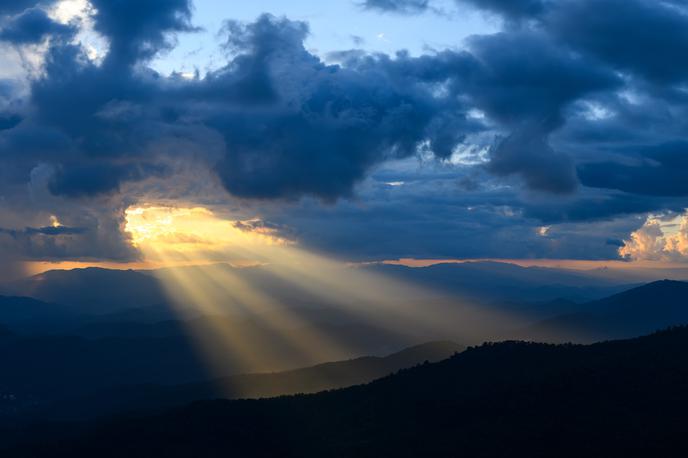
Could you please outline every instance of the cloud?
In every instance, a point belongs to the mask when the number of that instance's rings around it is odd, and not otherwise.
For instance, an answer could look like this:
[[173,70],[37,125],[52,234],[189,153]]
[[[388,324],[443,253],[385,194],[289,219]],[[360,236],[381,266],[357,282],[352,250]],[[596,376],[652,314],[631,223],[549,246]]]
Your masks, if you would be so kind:
[[20,13],[25,10],[37,6],[48,6],[54,3],[54,0],[42,0],[44,1],[36,0],[4,0],[0,5],[0,15],[9,15],[17,13]]
[[43,40],[46,36],[61,37],[68,37],[74,34],[76,30],[73,26],[61,24],[52,20],[43,9],[37,8],[30,8],[17,15],[7,19],[0,21],[0,41],[4,41],[21,45],[38,43]]
[[362,4],[363,8],[384,12],[388,12],[406,14],[414,14],[426,11],[429,9],[430,0],[365,0]]
[[0,131],[5,130],[11,129],[15,127],[22,121],[22,117],[16,114],[0,114]]
[[601,188],[616,189],[626,192],[638,194],[660,196],[688,196],[688,183],[685,178],[688,171],[688,143],[680,141],[644,148],[636,148],[637,162],[631,165],[615,162],[608,162],[590,163],[581,165],[578,171],[578,175],[583,183],[588,186]]
[[537,120],[553,129],[560,126],[562,110],[568,103],[592,93],[619,87],[621,82],[615,74],[606,68],[598,66],[592,61],[551,43],[546,35],[536,31],[516,31],[469,38],[468,44],[475,60],[475,66],[467,77],[458,81],[467,85],[466,90],[480,108],[496,120],[509,125],[521,123],[524,118]]
[[576,190],[578,184],[573,161],[569,156],[560,152],[554,151],[548,142],[548,133],[541,130],[541,126],[536,125],[523,128],[503,140],[492,152],[492,158],[486,167],[493,173],[506,176],[513,174],[517,174],[521,176],[529,188],[559,194],[571,193]]
[[492,149],[489,170],[500,175],[518,174],[531,189],[559,193],[573,192],[577,185],[574,162],[567,154],[556,150],[549,144],[549,134],[564,125],[563,111],[571,102],[586,95],[616,87],[621,83],[612,72],[597,67],[591,62],[566,50],[555,47],[539,32],[518,32],[472,37],[468,43],[476,63],[470,73],[456,83],[479,108],[501,124],[508,133],[508,137]]
[[233,227],[240,230],[244,232],[253,232],[269,234],[278,232],[283,228],[278,225],[262,220],[258,218],[252,218],[254,219],[236,221],[233,223]]
[[587,53],[616,68],[659,83],[674,83],[685,79],[688,74],[688,65],[682,57],[688,44],[688,16],[685,10],[679,11],[665,2],[646,0],[602,0],[594,2],[578,1],[552,2],[550,10],[543,20],[543,26],[555,37],[578,50]]
[[611,191],[605,192],[584,187],[579,189],[577,195],[561,196],[556,199],[536,199],[517,202],[518,206],[523,209],[524,216],[536,219],[545,223],[578,222],[590,222],[607,220],[620,217],[632,217],[632,215],[643,214],[660,210],[679,211],[685,206],[685,201],[681,199],[671,199],[629,194]]
[[168,49],[173,45],[170,34],[178,32],[190,32],[196,30],[191,24],[191,16],[192,8],[189,0],[122,0],[115,2],[108,0],[90,0],[96,11],[94,18],[94,28],[109,40],[109,49],[105,64],[107,66],[116,66],[133,64],[142,60],[150,59],[162,50]]
[[370,167],[386,159],[414,155],[425,142],[438,155],[448,155],[465,133],[477,127],[468,122],[460,104],[449,95],[438,98],[427,85],[435,79],[446,80],[451,75],[399,74],[402,66],[422,68],[427,63],[401,54],[395,62],[384,56],[352,56],[342,65],[327,65],[304,48],[303,41],[309,31],[305,24],[265,15],[248,25],[229,24],[228,47],[237,55],[226,67],[210,74],[202,86],[204,93],[223,103],[204,113],[196,113],[197,117],[207,116],[206,123],[224,135],[227,154],[215,168],[227,190],[236,196],[264,198],[293,198],[308,194],[330,200],[350,194],[354,184],[362,179]]
[[624,241],[624,245],[619,248],[619,254],[623,257],[630,260],[644,260],[678,262],[688,262],[688,214],[683,214],[669,221],[654,217],[649,217],[641,228],[631,233],[630,238]]
[[548,0],[455,0],[461,4],[467,4],[492,13],[500,15],[510,20],[519,20],[537,17],[545,11],[547,5],[552,2]]
[[[58,226],[46,226],[42,227],[26,227],[22,229],[13,229],[0,227],[0,237],[5,236],[4,244],[0,240],[0,252],[21,253],[24,258],[51,259],[60,259],[64,257],[75,240],[83,240],[82,236],[88,233],[88,228],[80,227]],[[8,244],[8,237],[10,240]]]
[[648,220],[643,227],[637,230],[632,233],[629,240],[624,241],[624,246],[619,248],[619,254],[623,257],[634,260],[661,260],[664,253],[665,241],[663,238],[663,233],[659,221],[653,220]]
[[[0,254],[16,261],[38,260],[45,261],[74,260],[102,260],[122,262],[140,259],[140,254],[132,247],[124,230],[124,212],[115,202],[102,200],[92,205],[66,205],[58,200],[52,200],[44,203],[30,202],[30,208],[12,208],[0,201],[0,219],[3,223],[0,233]],[[57,224],[54,218],[51,223],[49,216],[58,211],[61,224]],[[38,224],[29,226],[20,224],[25,221]]]
[[[213,167],[227,190],[237,196],[251,198],[298,198],[307,194],[330,200],[349,195],[370,167],[389,158],[415,155],[424,144],[440,157],[447,157],[467,133],[481,128],[478,122],[466,120],[464,106],[451,94],[439,97],[432,87],[452,78],[448,60],[462,57],[447,56],[434,58],[445,70],[431,69],[434,63],[400,54],[394,61],[385,56],[361,56],[349,58],[345,65],[327,65],[304,48],[308,25],[264,15],[252,24],[227,23],[226,51],[232,56],[227,65],[199,80],[163,78],[145,69],[130,67],[125,59],[99,65],[88,60],[78,46],[66,43],[54,44],[47,53],[44,75],[32,83],[31,102],[37,116],[25,127],[39,130],[32,140],[58,133],[66,142],[59,146],[71,154],[78,150],[83,156],[113,162],[86,173],[78,165],[57,164],[63,177],[100,175],[100,185],[86,179],[78,192],[65,182],[79,182],[58,177],[51,188],[56,194],[71,195],[116,191],[122,179],[139,179],[146,175],[121,168],[122,157],[140,162],[165,138],[196,141],[198,131],[210,129],[220,134],[224,153]],[[151,41],[165,47],[164,34],[153,34]],[[182,28],[177,22],[161,21],[167,27]],[[21,129],[8,138],[19,139]],[[113,173],[99,172],[111,166]],[[162,18],[178,17],[170,13]]]
[[0,227],[0,233],[8,235],[14,238],[17,238],[27,236],[38,235],[55,236],[81,234],[87,231],[84,228],[61,226],[47,226],[35,228],[28,227],[21,230],[9,229]]
[[456,0],[484,11],[497,14],[508,20],[532,20],[535,28],[544,31],[551,37],[578,51],[596,57],[601,64],[611,65],[620,70],[628,71],[653,81],[664,83],[676,82],[685,79],[688,66],[681,58],[688,43],[688,16],[684,2],[666,2],[647,0],[599,0],[594,2],[581,0],[552,1],[548,0]]
[[[314,247],[361,256],[497,256],[577,256],[577,249],[596,257],[619,256],[610,240],[628,239],[640,215],[686,209],[685,150],[688,121],[687,75],[682,52],[686,47],[686,15],[677,2],[627,1],[466,0],[461,2],[504,19],[501,32],[468,38],[464,48],[390,55],[344,50],[322,57],[304,46],[310,35],[307,23],[266,15],[248,23],[228,21],[223,29],[225,65],[193,78],[159,74],[150,67],[152,61],[174,47],[177,34],[196,31],[189,0],[93,1],[90,22],[107,45],[98,59],[92,59],[82,44],[68,38],[83,23],[55,24],[48,18],[49,2],[2,2],[0,14],[7,47],[40,43],[40,68],[25,81],[0,80],[0,213],[8,228],[43,228],[48,214],[56,213],[84,232],[71,234],[23,233],[21,246],[28,257],[73,258],[86,255],[111,259],[133,259],[137,256],[121,226],[124,209],[146,200],[181,199],[248,213],[227,219],[245,221],[255,217],[294,229],[294,238]],[[367,8],[408,13],[428,10],[427,1],[366,2]],[[467,149],[483,152],[470,164],[458,156]],[[404,162],[405,170],[385,170],[385,166]],[[536,235],[541,226],[552,226],[546,237]]]
[[53,175],[48,187],[53,195],[72,197],[80,197],[111,193],[119,190],[122,183],[132,181],[140,181],[153,176],[159,177],[167,174],[167,169],[163,166],[147,163],[119,164],[109,164],[98,163],[87,165],[83,164],[73,165],[59,170]]

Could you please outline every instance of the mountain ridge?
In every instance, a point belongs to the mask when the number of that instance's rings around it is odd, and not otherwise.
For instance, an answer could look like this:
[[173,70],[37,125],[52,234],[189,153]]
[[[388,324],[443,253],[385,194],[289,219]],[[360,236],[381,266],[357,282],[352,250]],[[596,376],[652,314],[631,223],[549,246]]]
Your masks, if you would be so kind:
[[607,457],[682,456],[688,449],[688,353],[688,327],[678,327],[638,338],[587,345],[560,345],[510,341],[475,346],[440,362],[420,365],[363,385],[311,395],[297,395],[261,400],[203,401],[153,416],[123,418],[100,424],[79,438],[34,443],[35,456],[121,456],[126,450],[127,456],[214,457],[229,451],[244,457],[352,457],[444,457],[458,454],[474,457],[557,457],[603,456]]
[[[156,385],[124,386],[81,399],[72,399],[65,402],[49,406],[48,410],[67,412],[62,417],[51,415],[56,419],[81,419],[117,413],[157,411],[205,399],[256,399],[325,391],[363,384],[426,361],[433,362],[445,359],[456,353],[463,351],[465,347],[450,341],[439,341],[420,344],[383,356],[365,356],[339,361],[328,362],[286,371],[242,374],[207,381],[174,385]],[[87,406],[80,411],[75,404]]]
[[578,312],[561,315],[539,322],[524,331],[523,335],[550,341],[563,341],[568,340],[586,342],[604,339],[625,338],[646,333],[666,326],[688,324],[688,282],[669,280],[660,280],[643,285],[581,306]]

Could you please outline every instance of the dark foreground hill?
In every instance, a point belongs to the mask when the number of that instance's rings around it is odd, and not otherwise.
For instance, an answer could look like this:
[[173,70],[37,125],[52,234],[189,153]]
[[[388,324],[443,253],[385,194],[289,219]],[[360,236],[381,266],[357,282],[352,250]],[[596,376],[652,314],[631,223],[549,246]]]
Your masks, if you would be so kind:
[[187,404],[194,401],[220,398],[233,399],[273,397],[287,394],[310,393],[367,383],[395,372],[425,362],[437,362],[464,350],[463,346],[449,341],[427,342],[383,357],[367,356],[344,361],[331,362],[289,371],[237,375],[209,381],[178,385],[142,385],[121,387],[104,391],[85,397],[76,397],[47,405],[36,412],[39,418],[81,420],[115,413],[156,411]]
[[646,337],[584,346],[506,342],[473,348],[442,362],[422,365],[366,385],[325,393],[262,400],[201,402],[161,415],[139,418],[124,418],[94,427],[90,433],[77,439],[56,441],[34,439],[31,444],[2,456],[137,457],[212,457],[229,456],[252,457],[554,457],[688,457],[688,328],[676,328]]
[[651,283],[616,294],[603,299],[580,305],[577,312],[558,316],[541,322],[528,329],[525,334],[528,338],[552,342],[562,342],[566,341],[585,342],[633,337],[649,333],[654,330],[672,326],[688,324],[688,282],[665,280]]
[[[256,321],[209,318],[186,322],[163,323],[143,328],[152,330],[150,334],[130,337],[107,337],[92,339],[69,335],[24,336],[9,329],[7,335],[0,333],[0,393],[11,393],[21,399],[30,398],[39,403],[71,398],[78,395],[93,394],[122,385],[159,384],[180,384],[231,375],[260,372],[282,371],[362,355],[388,353],[387,347],[403,348],[415,342],[409,338],[372,326],[322,326],[319,330],[343,346],[329,351],[307,353],[292,345],[286,336]],[[222,353],[222,359],[211,367],[195,339],[197,335],[203,335],[207,343]],[[242,337],[246,353],[254,359],[244,358],[214,329],[222,325],[222,330]],[[309,332],[310,328],[298,328],[290,331],[295,335]],[[170,329],[169,333],[156,334],[155,328]]]

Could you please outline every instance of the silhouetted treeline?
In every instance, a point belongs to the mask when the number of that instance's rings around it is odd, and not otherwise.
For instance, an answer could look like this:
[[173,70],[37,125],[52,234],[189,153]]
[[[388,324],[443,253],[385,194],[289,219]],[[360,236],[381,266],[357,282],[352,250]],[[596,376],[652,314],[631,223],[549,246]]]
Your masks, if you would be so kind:
[[682,327],[631,340],[601,343],[588,346],[507,342],[474,347],[445,361],[405,370],[367,385],[317,394],[262,400],[201,402],[161,415],[142,418],[125,418],[97,426],[81,438],[56,442],[34,440],[32,444],[4,456],[173,457],[325,457],[626,457],[638,456],[655,457],[688,456],[688,328]]

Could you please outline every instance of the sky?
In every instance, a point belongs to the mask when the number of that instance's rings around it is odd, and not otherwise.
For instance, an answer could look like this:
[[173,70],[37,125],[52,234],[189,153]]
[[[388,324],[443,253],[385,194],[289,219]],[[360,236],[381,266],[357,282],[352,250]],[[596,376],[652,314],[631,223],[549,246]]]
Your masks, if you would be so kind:
[[4,0],[0,8],[0,256],[4,260],[1,275],[12,275],[33,264],[143,265],[162,251],[183,251],[185,261],[248,261],[244,246],[290,246],[347,262],[387,261],[397,259],[491,259],[682,264],[688,261],[688,113],[688,4],[681,0],[370,0],[221,2],[214,0]]

